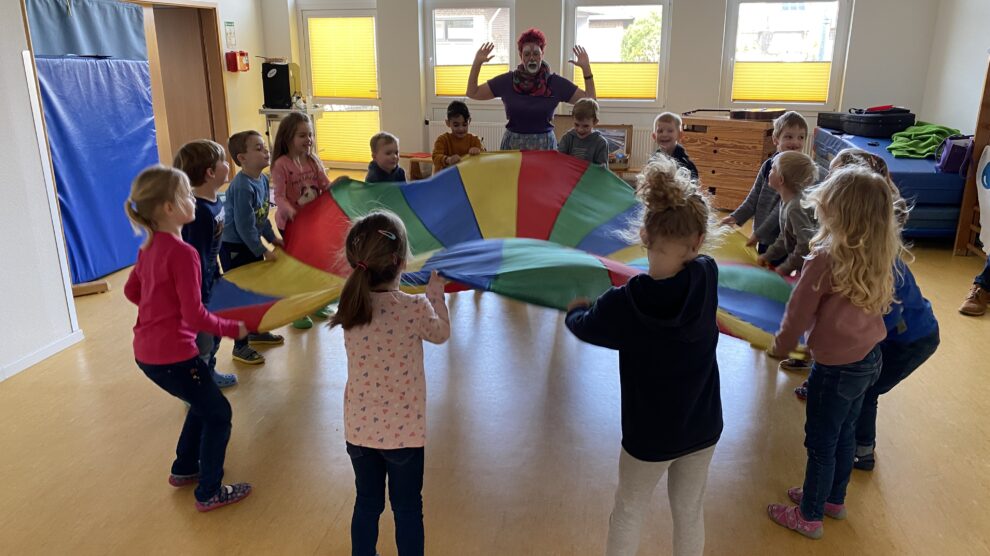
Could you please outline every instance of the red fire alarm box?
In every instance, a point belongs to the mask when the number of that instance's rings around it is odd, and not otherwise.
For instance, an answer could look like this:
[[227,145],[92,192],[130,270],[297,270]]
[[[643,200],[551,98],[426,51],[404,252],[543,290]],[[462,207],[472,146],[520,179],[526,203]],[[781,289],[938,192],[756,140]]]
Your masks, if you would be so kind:
[[248,52],[244,51],[229,51],[225,53],[225,63],[227,71],[233,72],[244,71],[248,71],[250,68]]

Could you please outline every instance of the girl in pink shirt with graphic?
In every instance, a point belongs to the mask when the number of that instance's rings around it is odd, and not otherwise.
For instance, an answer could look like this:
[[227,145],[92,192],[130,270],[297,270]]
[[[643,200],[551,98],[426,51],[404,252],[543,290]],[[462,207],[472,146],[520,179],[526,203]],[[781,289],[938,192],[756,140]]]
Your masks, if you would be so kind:
[[900,226],[895,214],[895,197],[885,178],[866,167],[852,166],[833,172],[826,181],[808,191],[802,205],[813,209],[820,228],[810,241],[811,249],[785,311],[783,322],[768,353],[783,359],[795,348],[801,335],[807,332],[807,343],[814,360],[808,382],[805,437],[808,458],[803,486],[787,489],[787,496],[795,505],[769,504],[768,514],[774,522],[813,539],[823,536],[823,515],[836,519],[846,518],[844,500],[854,461],[856,424],[867,390],[875,383],[881,371],[882,359],[878,343],[887,336],[883,316],[894,302],[895,276],[891,270],[906,251],[900,237]]
[[243,338],[249,333],[244,323],[218,317],[206,311],[201,300],[201,268],[198,252],[181,238],[182,227],[195,219],[195,200],[186,174],[174,168],[154,166],[143,171],[135,180],[125,206],[126,213],[136,230],[143,231],[147,236],[124,289],[126,298],[138,306],[133,345],[136,362],[148,378],[165,391],[189,404],[168,482],[175,487],[198,483],[195,490],[196,506],[199,511],[207,511],[237,502],[250,494],[252,485],[246,483],[221,485],[226,448],[231,430],[231,406],[212,378],[209,366],[200,358],[196,342],[197,333],[201,331],[217,336]]
[[[329,189],[330,183],[320,159],[312,152],[314,130],[308,115],[298,112],[292,112],[280,122],[273,146],[272,153],[271,173],[275,202],[277,209],[275,216],[276,224],[282,238],[286,240],[286,226],[304,206]],[[310,329],[314,323],[308,315],[292,323],[296,329]],[[325,320],[330,315],[329,308],[322,308],[313,315]]]
[[346,446],[355,472],[357,493],[351,524],[352,555],[376,555],[379,517],[384,510],[386,478],[395,522],[396,545],[400,556],[423,555],[425,545],[422,506],[426,425],[426,383],[423,361],[423,340],[437,344],[445,342],[450,336],[449,318],[443,292],[444,282],[435,271],[431,274],[424,297],[399,291],[400,276],[410,255],[405,225],[393,212],[374,211],[354,223],[346,238],[346,258],[353,271],[343,287],[337,312],[330,325],[342,325],[348,362],[348,378],[345,390],[344,411]]

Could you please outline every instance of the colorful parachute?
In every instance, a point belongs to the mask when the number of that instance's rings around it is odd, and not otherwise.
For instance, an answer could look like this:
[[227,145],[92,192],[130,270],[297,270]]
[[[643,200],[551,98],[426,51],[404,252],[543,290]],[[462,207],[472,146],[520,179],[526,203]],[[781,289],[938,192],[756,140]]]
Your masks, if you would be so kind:
[[[642,258],[645,252],[622,233],[634,227],[640,206],[630,186],[609,171],[554,151],[493,153],[472,157],[425,180],[404,184],[367,184],[352,180],[339,182],[299,213],[286,230],[286,246],[275,262],[254,264],[226,273],[215,289],[209,309],[223,316],[244,320],[251,328],[270,331],[336,299],[350,268],[340,255],[349,223],[377,207],[398,213],[407,228],[413,257],[402,280],[410,290],[422,286],[434,268],[452,282],[448,290],[471,288],[499,293],[522,301],[562,309],[576,296],[596,297],[612,285],[622,285],[641,270],[627,263]],[[719,316],[724,331],[764,346],[780,320],[783,308],[762,301],[779,302],[786,283],[774,274],[755,267],[741,242],[734,238],[724,244],[715,256],[739,268],[727,273],[725,290],[720,283],[720,296],[731,302]]]

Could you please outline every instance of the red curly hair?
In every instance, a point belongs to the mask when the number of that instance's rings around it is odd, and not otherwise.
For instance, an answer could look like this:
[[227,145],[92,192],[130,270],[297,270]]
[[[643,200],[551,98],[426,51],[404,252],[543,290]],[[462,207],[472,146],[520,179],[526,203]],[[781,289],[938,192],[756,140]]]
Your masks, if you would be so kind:
[[528,43],[534,43],[538,45],[541,51],[545,49],[546,43],[546,35],[536,27],[525,30],[519,37],[517,41],[517,47],[519,52],[522,52],[523,46]]

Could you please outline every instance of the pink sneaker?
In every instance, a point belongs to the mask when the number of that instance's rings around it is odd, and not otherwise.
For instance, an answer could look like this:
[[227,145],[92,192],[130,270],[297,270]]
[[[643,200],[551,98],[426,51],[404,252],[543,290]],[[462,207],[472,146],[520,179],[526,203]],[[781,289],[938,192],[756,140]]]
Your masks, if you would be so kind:
[[810,521],[806,520],[802,517],[799,506],[788,506],[780,504],[770,504],[767,509],[770,519],[776,523],[811,539],[820,539],[823,535],[823,521]]
[[[832,519],[841,520],[847,518],[847,513],[844,504],[833,504],[826,501],[824,508],[824,514]],[[787,490],[787,494],[789,499],[796,504],[800,505],[803,497],[803,489],[800,487],[793,487]]]
[[199,512],[206,512],[241,501],[251,493],[252,488],[249,483],[235,483],[237,484],[222,485],[220,491],[208,500],[204,502],[196,501],[196,507]]

